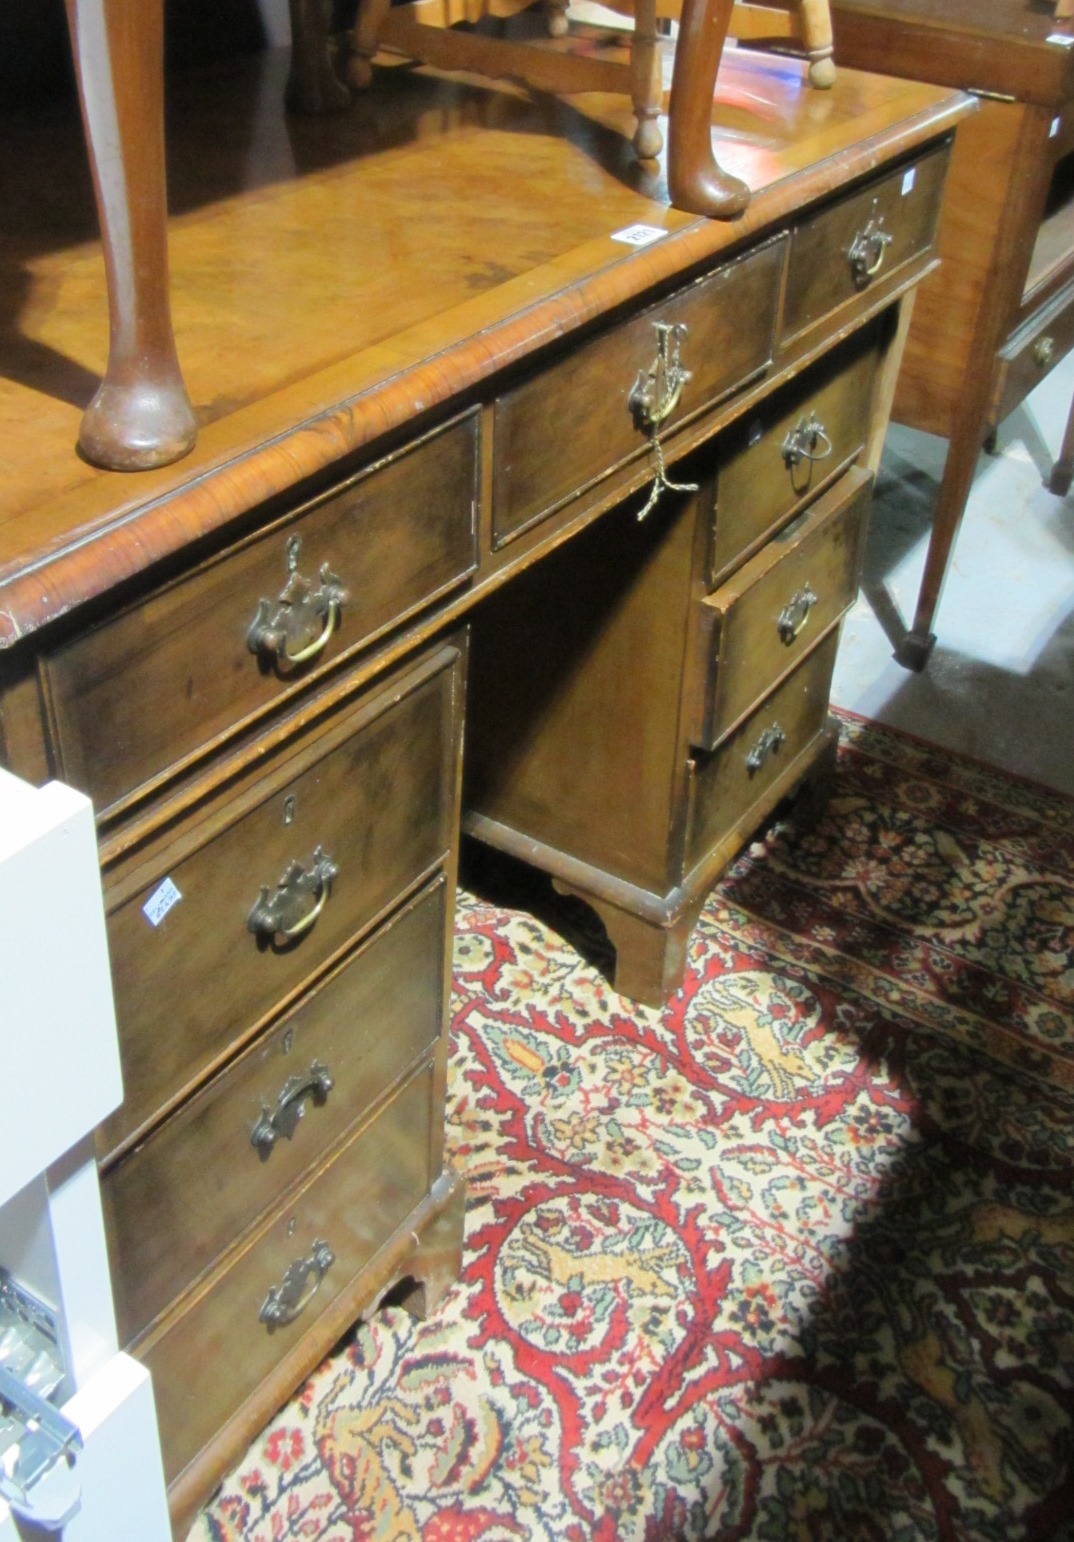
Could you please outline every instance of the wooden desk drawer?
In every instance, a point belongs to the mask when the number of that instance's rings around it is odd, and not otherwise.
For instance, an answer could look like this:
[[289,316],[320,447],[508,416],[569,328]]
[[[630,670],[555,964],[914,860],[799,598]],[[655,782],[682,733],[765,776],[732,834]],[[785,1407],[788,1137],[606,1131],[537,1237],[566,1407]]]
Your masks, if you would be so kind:
[[[732,425],[719,439],[715,526],[707,580],[711,588],[806,504],[864,448],[870,427],[872,394],[879,351],[878,329],[871,325],[857,333],[829,355]],[[820,431],[814,447],[809,425],[815,421]]]
[[[123,1105],[100,1129],[102,1157],[154,1119],[258,1028],[361,931],[443,860],[456,839],[458,756],[462,687],[462,658],[454,647],[427,656],[421,666],[395,676],[327,726],[310,731],[259,773],[223,787],[161,850],[136,865],[134,857],[107,876],[106,907],[125,1094]],[[275,900],[294,862],[306,869],[305,892],[295,896],[294,938],[253,934],[249,921],[256,902]],[[319,851],[337,870],[327,885],[318,876]],[[173,892],[179,896],[163,916],[158,913]],[[315,906],[323,907],[311,926],[307,921]]]
[[[285,1202],[274,1220],[239,1245],[224,1268],[163,1331],[134,1349],[152,1374],[166,1478],[170,1484],[302,1338],[319,1313],[342,1293],[422,1201],[432,1183],[433,1075],[424,1069],[301,1190]],[[305,1290],[313,1294],[291,1320],[271,1327],[258,1317],[272,1290],[279,1292],[289,1267],[299,1273],[310,1263]]]
[[447,883],[442,876],[377,931],[268,1034],[104,1175],[102,1184],[120,1341],[129,1343],[329,1149],[360,1116],[437,1041],[442,1023]]
[[712,755],[699,754],[691,763],[688,796],[687,835],[687,869],[704,860],[708,852],[733,834],[746,840],[751,828],[751,810],[770,802],[771,790],[798,755],[803,753],[825,724],[839,634],[836,627]]
[[701,601],[699,690],[691,720],[691,743],[711,751],[745,714],[786,675],[853,603],[859,578],[872,482],[871,474],[854,468],[810,509],[787,527],[715,593]]
[[[271,707],[297,684],[361,647],[470,573],[476,564],[475,523],[478,419],[471,414],[303,506],[292,516],[56,651],[45,663],[64,777],[93,798],[99,814],[247,719]],[[259,612],[276,613],[293,562],[295,591],[307,580],[324,600],[322,573],[334,574],[347,593],[325,646],[305,663],[274,663],[266,650],[252,651],[247,635]],[[314,605],[302,609],[295,600],[295,634],[281,644],[292,654],[315,648],[331,623]]]
[[801,221],[792,233],[782,331],[783,342],[803,332],[886,279],[913,258],[926,253],[934,242],[949,152],[944,145],[921,156],[916,162],[883,177]]
[[988,420],[994,427],[1001,423],[1074,347],[1074,283],[1065,289],[1026,324],[1010,337],[998,355],[996,376]]
[[500,546],[647,445],[648,437],[637,425],[628,400],[639,374],[650,370],[657,352],[656,323],[687,326],[688,333],[681,341],[681,363],[691,376],[667,424],[672,425],[729,392],[763,369],[771,359],[777,300],[786,242],[782,237],[697,282],[572,352],[502,395],[494,405],[493,543]]

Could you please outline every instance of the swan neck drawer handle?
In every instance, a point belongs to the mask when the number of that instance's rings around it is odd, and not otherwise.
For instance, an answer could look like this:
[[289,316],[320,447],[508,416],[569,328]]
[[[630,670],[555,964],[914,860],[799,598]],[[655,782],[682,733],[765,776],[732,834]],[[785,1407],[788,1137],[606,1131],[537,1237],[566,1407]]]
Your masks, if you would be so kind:
[[268,886],[263,886],[247,918],[247,929],[263,941],[272,942],[279,938],[289,943],[309,931],[324,909],[330,894],[332,883],[338,875],[338,867],[319,845],[314,851],[309,868],[294,860],[281,877],[273,895]]
[[335,1262],[335,1255],[326,1242],[314,1240],[309,1257],[296,1260],[289,1265],[279,1286],[271,1286],[259,1311],[259,1319],[270,1331],[290,1324],[299,1316],[317,1292],[329,1267]]
[[833,452],[833,443],[825,428],[813,412],[807,416],[801,417],[795,426],[787,431],[781,445],[781,454],[788,469],[792,471],[802,462],[818,462],[829,458]]
[[661,431],[679,405],[684,388],[692,374],[681,363],[681,343],[689,331],[684,323],[653,322],[657,338],[657,351],[652,363],[639,371],[628,397],[628,405],[638,430],[647,433],[656,469],[654,481],[647,500],[636,516],[639,521],[645,519],[665,492],[697,492],[698,484],[677,483],[668,478]]
[[306,1075],[295,1075],[287,1079],[277,1097],[275,1110],[265,1103],[250,1135],[251,1143],[264,1160],[269,1156],[279,1137],[290,1139],[305,1113],[307,1097],[314,1106],[324,1106],[335,1081],[326,1067],[315,1059]]
[[856,233],[848,250],[847,255],[855,282],[862,287],[879,273],[884,261],[887,248],[893,243],[893,235],[884,228],[883,216],[878,213],[878,203],[874,198],[871,214],[864,227]]
[[261,599],[246,636],[247,648],[266,664],[291,668],[309,662],[322,653],[338,626],[343,606],[351,596],[326,561],[319,571],[319,581],[305,577],[297,570],[301,538],[293,534],[286,543],[287,581],[275,600]]
[[765,729],[747,755],[745,764],[748,772],[751,777],[761,770],[769,756],[778,752],[785,742],[786,734],[778,723],[774,723],[769,728]]
[[793,644],[808,622],[811,611],[818,601],[818,597],[808,583],[796,592],[782,609],[777,620],[777,628],[779,636],[784,645],[789,646]]

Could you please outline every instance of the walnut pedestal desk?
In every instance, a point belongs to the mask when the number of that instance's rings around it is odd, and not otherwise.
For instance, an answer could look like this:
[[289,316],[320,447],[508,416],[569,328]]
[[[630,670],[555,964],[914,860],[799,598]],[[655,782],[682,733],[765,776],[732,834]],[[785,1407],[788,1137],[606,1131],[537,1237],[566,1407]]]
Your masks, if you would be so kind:
[[[980,97],[980,110],[965,127],[954,152],[940,238],[941,274],[921,286],[893,407],[895,420],[948,438],[949,444],[916,615],[895,656],[908,667],[922,669],[934,644],[933,622],[980,451],[1000,423],[1074,346],[1074,34],[1047,0],[832,0],[838,62],[971,90]],[[1054,492],[1066,493],[1074,473],[1074,410],[1050,484]]]
[[459,824],[540,864],[599,907],[619,948],[619,984],[650,1000],[674,988],[689,922],[721,865],[786,794],[818,777],[832,749],[826,702],[840,619],[854,592],[863,524],[912,288],[930,266],[950,139],[970,100],[952,91],[844,72],[830,93],[807,89],[801,63],[735,57],[715,110],[719,152],[754,191],[747,215],[732,225],[671,211],[660,171],[645,180],[627,146],[629,104],[611,96],[559,102],[419,71],[384,70],[353,114],[293,124],[279,111],[288,61],[273,55],[175,82],[171,246],[177,341],[202,426],[193,454],[169,468],[124,475],[96,470],[74,455],[81,397],[108,351],[91,202],[67,194],[82,156],[76,119],[47,139],[39,115],[3,123],[20,173],[0,202],[14,221],[23,306],[0,377],[7,470],[0,530],[0,746],[6,766],[38,784],[57,774],[90,794],[96,808],[126,1099],[97,1136],[121,1341],[152,1370],[176,1529],[338,1335],[393,1286],[428,1306],[458,1270],[462,1192],[442,1160],[447,1001]]

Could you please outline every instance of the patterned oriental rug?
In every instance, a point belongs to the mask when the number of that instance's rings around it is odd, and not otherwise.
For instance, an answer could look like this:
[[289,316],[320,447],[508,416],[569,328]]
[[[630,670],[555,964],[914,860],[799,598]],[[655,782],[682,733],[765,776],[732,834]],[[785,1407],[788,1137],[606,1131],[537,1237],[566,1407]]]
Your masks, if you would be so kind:
[[662,1012],[632,1005],[608,988],[565,901],[542,918],[499,899],[463,893],[458,914],[449,1126],[452,1160],[470,1186],[464,1276],[426,1324],[388,1308],[341,1345],[257,1442],[190,1534],[196,1541],[660,1542],[664,1539],[983,1542],[1074,1537],[1074,806],[1061,797],[861,721],[844,719],[836,791],[824,821],[808,836],[777,825],[730,869],[694,932],[686,986]]

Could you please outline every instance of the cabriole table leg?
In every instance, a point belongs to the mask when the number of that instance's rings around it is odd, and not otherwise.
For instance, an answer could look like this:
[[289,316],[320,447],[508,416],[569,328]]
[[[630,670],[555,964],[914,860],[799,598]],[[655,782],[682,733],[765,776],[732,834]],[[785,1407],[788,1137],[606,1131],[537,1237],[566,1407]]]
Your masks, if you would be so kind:
[[163,112],[163,0],[66,0],[67,10],[105,255],[110,327],[109,354],[105,377],[82,419],[79,446],[88,460],[111,470],[141,470],[168,464],[187,454],[196,441],[196,420],[178,367],[169,302]]
[[668,119],[668,185],[672,204],[685,211],[724,220],[742,214],[750,200],[748,185],[719,167],[711,146],[711,118],[716,78],[733,11],[733,0],[683,0],[678,41],[675,53]]

